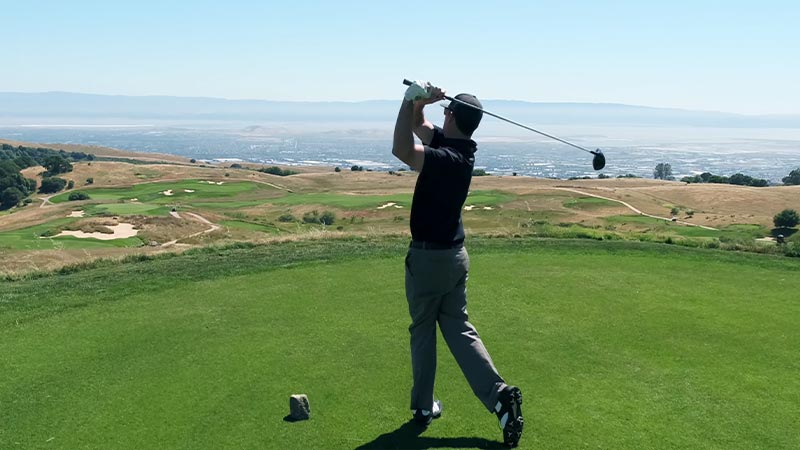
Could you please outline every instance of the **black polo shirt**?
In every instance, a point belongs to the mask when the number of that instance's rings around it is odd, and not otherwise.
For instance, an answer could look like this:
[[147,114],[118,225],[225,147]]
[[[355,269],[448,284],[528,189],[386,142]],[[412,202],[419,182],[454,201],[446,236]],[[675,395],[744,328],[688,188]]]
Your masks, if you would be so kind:
[[478,150],[474,140],[446,138],[439,127],[435,127],[433,137],[429,145],[424,147],[424,164],[417,180],[412,203],[410,223],[412,238],[416,240],[444,244],[462,243],[465,237],[461,215],[461,211],[469,190],[474,163],[474,153]]

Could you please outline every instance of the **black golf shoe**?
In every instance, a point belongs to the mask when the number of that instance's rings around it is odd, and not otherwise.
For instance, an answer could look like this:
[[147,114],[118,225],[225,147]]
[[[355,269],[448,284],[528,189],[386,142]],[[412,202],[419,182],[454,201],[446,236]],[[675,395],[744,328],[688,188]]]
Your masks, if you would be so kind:
[[503,431],[503,440],[505,445],[511,448],[516,447],[520,441],[524,425],[521,408],[522,400],[522,395],[520,389],[514,386],[507,386],[499,395],[498,402],[495,408],[495,413],[499,419],[499,424]]
[[414,410],[413,419],[414,422],[422,426],[427,427],[431,423],[433,419],[438,419],[441,415],[442,409],[442,405],[439,400],[435,400],[433,404],[432,411],[422,410]]

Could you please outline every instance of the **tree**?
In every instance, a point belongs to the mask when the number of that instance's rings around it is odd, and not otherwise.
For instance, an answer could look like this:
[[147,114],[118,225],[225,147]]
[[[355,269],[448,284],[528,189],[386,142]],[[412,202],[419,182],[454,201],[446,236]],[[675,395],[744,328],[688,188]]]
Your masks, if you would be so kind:
[[488,175],[486,171],[483,169],[473,169],[472,174],[472,176],[476,176],[477,177],[482,176],[486,176]]
[[67,189],[73,189],[74,187],[74,182],[73,180],[69,180],[67,185]]
[[69,194],[68,200],[71,201],[87,200],[91,198],[90,197],[87,193],[79,191],[77,191]]
[[655,179],[668,180],[672,179],[672,171],[670,163],[658,163],[655,168],[653,173]]
[[341,172],[341,168],[338,166],[336,166],[334,170],[334,171],[338,173],[339,172]]
[[788,176],[783,178],[782,181],[785,185],[800,185],[800,168],[798,168],[791,171]]
[[61,156],[57,155],[53,155],[46,158],[42,164],[46,168],[49,175],[55,175],[63,173],[71,172],[73,168],[69,161]]
[[0,209],[7,209],[16,206],[21,201],[25,198],[25,196],[22,191],[21,191],[15,187],[8,187],[0,193]]
[[94,182],[94,181],[93,177],[90,177],[86,179],[86,184],[89,185],[93,184]]
[[66,180],[61,178],[53,177],[43,178],[39,191],[39,192],[45,194],[49,193],[53,193],[61,191],[67,184]]
[[797,226],[800,221],[800,216],[795,210],[791,209],[785,209],[774,216],[773,221],[776,228],[791,228]]

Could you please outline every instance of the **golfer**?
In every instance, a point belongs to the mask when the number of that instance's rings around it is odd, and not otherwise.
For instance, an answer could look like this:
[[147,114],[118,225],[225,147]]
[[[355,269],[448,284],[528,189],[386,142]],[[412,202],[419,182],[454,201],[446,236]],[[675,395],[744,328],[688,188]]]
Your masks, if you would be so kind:
[[[411,394],[411,406],[414,421],[425,427],[441,415],[441,402],[434,399],[434,385],[436,369],[436,324],[475,394],[490,412],[495,413],[500,421],[505,444],[514,448],[518,443],[522,433],[521,393],[519,388],[507,385],[496,369],[474,326],[468,321],[466,289],[470,260],[464,245],[465,236],[461,213],[470,186],[477,144],[470,138],[482,119],[481,103],[473,95],[461,94],[454,98],[476,108],[453,101],[444,109],[444,123],[440,129],[425,119],[423,111],[425,106],[444,99],[445,91],[428,83],[415,82],[407,90],[396,121],[393,142],[393,155],[419,173],[412,202],[410,224],[412,239],[405,261],[405,288],[411,320],[410,337],[413,383]],[[414,133],[425,145],[414,145]]]

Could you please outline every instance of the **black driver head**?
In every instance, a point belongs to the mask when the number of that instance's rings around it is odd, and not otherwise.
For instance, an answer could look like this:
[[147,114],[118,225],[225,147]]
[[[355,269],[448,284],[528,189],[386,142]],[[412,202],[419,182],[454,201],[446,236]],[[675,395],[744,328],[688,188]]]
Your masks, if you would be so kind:
[[605,166],[605,156],[599,148],[594,151],[590,152],[594,155],[592,163],[594,170],[602,170]]

